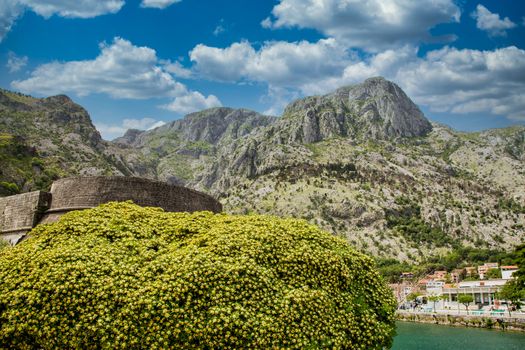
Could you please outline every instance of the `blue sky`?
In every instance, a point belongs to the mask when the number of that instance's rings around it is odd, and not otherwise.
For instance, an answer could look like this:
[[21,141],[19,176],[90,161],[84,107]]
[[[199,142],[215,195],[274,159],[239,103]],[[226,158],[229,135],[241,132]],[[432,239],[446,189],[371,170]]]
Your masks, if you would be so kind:
[[189,112],[216,106],[244,107],[264,113],[279,115],[288,102],[302,96],[327,93],[341,86],[360,82],[371,76],[382,75],[400,85],[431,119],[466,131],[525,124],[525,2],[513,0],[485,1],[455,0],[260,0],[256,1],[236,0],[75,0],[0,0],[0,86],[40,97],[64,93],[86,108],[104,137],[108,140],[120,135],[128,128],[146,129],[181,117]]

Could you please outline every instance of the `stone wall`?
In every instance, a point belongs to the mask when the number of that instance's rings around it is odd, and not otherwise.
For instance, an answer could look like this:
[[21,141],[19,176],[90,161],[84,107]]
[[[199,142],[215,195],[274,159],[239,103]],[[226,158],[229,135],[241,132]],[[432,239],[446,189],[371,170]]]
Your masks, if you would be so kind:
[[23,235],[37,224],[41,218],[43,214],[49,207],[50,197],[48,193],[40,191],[35,191],[27,193],[0,198],[0,233],[3,239],[8,240],[11,244],[15,244]]
[[209,195],[183,187],[141,178],[116,176],[112,177],[97,176],[95,177],[77,177],[61,179],[54,182],[49,193],[39,191],[7,197],[0,198],[0,236],[14,244],[30,229],[40,223],[47,223],[56,221],[60,216],[69,211],[91,208],[110,201],[122,201],[131,200],[138,205],[160,207],[167,211],[174,212],[184,212],[203,211],[222,212],[222,204]]
[[495,329],[519,331],[525,332],[525,318],[521,317],[499,316],[483,316],[465,315],[443,314],[437,314],[433,313],[429,314],[404,311],[398,311],[396,313],[396,319],[399,321],[425,323],[454,326]]

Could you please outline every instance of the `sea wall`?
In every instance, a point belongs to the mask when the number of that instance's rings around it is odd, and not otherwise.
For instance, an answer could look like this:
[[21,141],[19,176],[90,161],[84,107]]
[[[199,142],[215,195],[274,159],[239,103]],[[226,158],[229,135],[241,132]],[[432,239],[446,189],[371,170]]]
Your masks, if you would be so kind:
[[501,316],[495,317],[484,316],[462,315],[428,313],[421,313],[403,312],[397,311],[396,316],[397,320],[402,321],[445,325],[492,329],[509,330],[525,332],[525,318]]
[[222,212],[222,205],[217,200],[210,196],[194,190],[157,181],[142,178],[117,176],[113,177],[95,176],[93,177],[76,177],[60,179],[54,182],[49,193],[40,191],[0,198],[0,237],[15,244],[30,230],[39,223],[48,223],[56,221],[62,215],[70,211],[91,208],[112,201],[123,201],[130,200],[139,205],[158,207],[170,212],[186,212],[203,211]]

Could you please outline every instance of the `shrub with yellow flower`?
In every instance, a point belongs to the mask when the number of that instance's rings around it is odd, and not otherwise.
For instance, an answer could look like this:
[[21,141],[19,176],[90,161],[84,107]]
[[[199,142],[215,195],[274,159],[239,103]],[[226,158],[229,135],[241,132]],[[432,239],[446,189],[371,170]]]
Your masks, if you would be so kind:
[[345,242],[301,220],[256,215],[236,216],[208,212],[184,213],[168,213],[156,208],[144,208],[129,202],[112,202],[92,209],[68,213],[57,223],[37,226],[31,233],[31,238],[14,247],[0,251],[0,342],[5,348],[50,349],[60,348],[85,349],[244,349],[311,349],[326,348],[349,349],[382,349],[391,345],[394,329],[395,302],[393,296],[376,271],[372,259],[354,250]]

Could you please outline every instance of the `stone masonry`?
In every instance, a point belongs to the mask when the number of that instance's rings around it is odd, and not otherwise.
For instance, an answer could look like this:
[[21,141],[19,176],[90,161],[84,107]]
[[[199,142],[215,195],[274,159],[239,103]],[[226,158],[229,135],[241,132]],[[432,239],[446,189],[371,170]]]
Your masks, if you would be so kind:
[[222,205],[212,197],[203,193],[183,187],[141,178],[117,176],[113,177],[95,176],[93,177],[77,177],[61,179],[54,182],[49,193],[38,191],[0,198],[0,238],[8,240],[11,244],[15,244],[23,238],[27,232],[40,223],[48,223],[56,221],[63,214],[70,211],[91,208],[110,201],[120,201],[131,200],[138,205],[160,207],[169,212],[183,212],[203,211],[222,212]]

